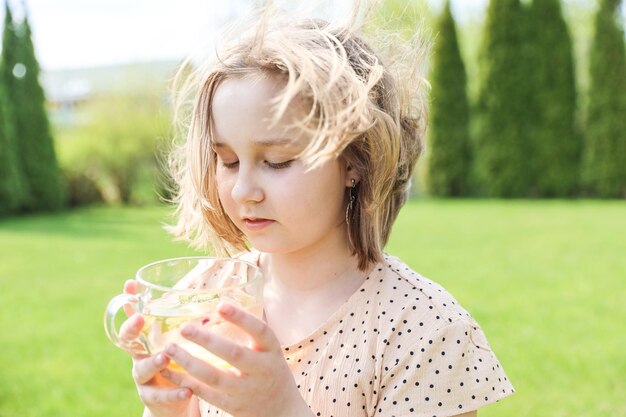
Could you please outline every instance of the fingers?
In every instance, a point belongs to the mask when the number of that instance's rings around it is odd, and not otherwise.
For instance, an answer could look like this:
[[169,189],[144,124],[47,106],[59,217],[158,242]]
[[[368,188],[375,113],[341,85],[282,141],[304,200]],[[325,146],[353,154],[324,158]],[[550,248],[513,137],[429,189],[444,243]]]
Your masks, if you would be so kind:
[[190,375],[167,369],[161,372],[162,376],[181,388],[187,388],[200,398],[215,406],[224,410],[228,410],[231,405],[231,395],[225,395],[224,391],[220,391],[219,389],[215,389],[201,382]]
[[218,336],[205,329],[190,325],[186,325],[181,331],[182,336],[204,348],[213,354],[217,356],[244,373],[248,373],[257,363],[253,351],[236,343],[231,342],[223,337]]
[[124,285],[124,293],[132,294],[136,294],[137,292],[138,286],[138,282],[134,280],[127,280]]
[[[189,375],[168,370],[160,374],[178,385],[190,387],[196,393],[202,390],[206,385],[224,392],[233,392],[237,387],[238,381],[233,372],[223,371],[203,360],[195,357],[179,346],[172,344],[167,347],[164,353],[170,358],[187,371]],[[198,381],[202,381],[201,385]]]
[[121,343],[120,346],[124,348],[132,355],[134,359],[138,359],[146,357],[148,354],[143,344],[138,339],[144,324],[144,317],[138,313],[135,313],[123,323],[120,329],[119,338]]
[[144,318],[139,313],[135,313],[126,320],[122,325],[119,333],[119,337],[122,341],[127,342],[131,341],[137,338],[140,334],[142,328],[144,324]]
[[133,378],[137,385],[145,384],[152,380],[157,374],[165,369],[169,365],[170,361],[169,357],[160,352],[159,354],[134,361],[132,372]]
[[[138,282],[134,280],[127,280],[124,285],[124,293],[129,294],[137,294],[138,288]],[[125,305],[124,306],[124,311],[128,317],[132,316],[136,311],[131,305],[127,304]]]
[[191,399],[193,392],[190,388],[177,386],[160,375],[170,363],[170,359],[162,353],[153,356],[133,361],[132,375],[136,385],[140,398],[148,408],[156,406],[161,407],[165,406],[170,407],[174,405],[186,404],[185,400]]
[[264,351],[271,351],[276,349],[280,349],[280,345],[274,334],[264,322],[253,315],[245,311],[230,304],[222,303],[218,307],[218,313],[222,318],[239,327],[252,337],[253,341],[253,349]]
[[193,392],[188,388],[164,388],[146,385],[138,387],[139,395],[143,402],[148,406],[159,404],[163,404],[179,402],[179,401],[191,398]]

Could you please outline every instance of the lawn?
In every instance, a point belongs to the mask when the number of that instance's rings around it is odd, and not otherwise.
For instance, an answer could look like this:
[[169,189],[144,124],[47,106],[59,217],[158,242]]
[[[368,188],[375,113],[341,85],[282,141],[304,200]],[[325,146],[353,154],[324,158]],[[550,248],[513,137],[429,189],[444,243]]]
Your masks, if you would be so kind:
[[[423,274],[446,286],[481,324],[518,392],[513,396],[483,410],[481,416],[557,417],[562,416],[626,416],[626,202],[466,201],[415,200],[402,211],[387,249]],[[140,416],[142,408],[130,378],[130,358],[107,341],[101,323],[106,302],[121,289],[123,283],[141,264],[167,257],[196,253],[181,243],[174,243],[160,225],[169,218],[164,207],[136,208],[86,209],[55,215],[26,217],[0,221],[0,327],[2,331],[0,357],[0,417],[115,416]]]

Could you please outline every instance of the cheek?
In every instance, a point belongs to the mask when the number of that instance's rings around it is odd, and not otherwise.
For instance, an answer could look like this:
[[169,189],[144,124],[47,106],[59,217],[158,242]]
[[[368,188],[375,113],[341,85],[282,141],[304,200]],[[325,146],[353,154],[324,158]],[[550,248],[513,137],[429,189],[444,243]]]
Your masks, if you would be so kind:
[[233,208],[232,191],[233,181],[218,174],[216,176],[216,180],[218,195],[218,197],[223,207],[227,214],[231,214]]
[[318,218],[329,218],[333,222],[339,215],[342,211],[345,187],[337,180],[337,176],[326,173],[319,175],[312,174],[311,176],[297,186],[298,194],[292,198],[298,198],[301,204],[299,204],[303,209],[304,214],[309,218],[313,214]]

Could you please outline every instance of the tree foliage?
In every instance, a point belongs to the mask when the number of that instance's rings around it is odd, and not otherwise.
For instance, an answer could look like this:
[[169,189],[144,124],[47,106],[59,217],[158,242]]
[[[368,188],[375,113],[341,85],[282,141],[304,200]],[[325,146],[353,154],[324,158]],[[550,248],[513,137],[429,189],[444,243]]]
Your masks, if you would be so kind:
[[432,86],[430,111],[431,119],[429,134],[427,182],[429,193],[436,196],[460,196],[469,194],[469,174],[471,166],[471,152],[469,138],[469,107],[466,89],[467,77],[458,42],[456,26],[448,2],[440,18],[438,25],[438,33],[434,50],[431,77]]
[[15,113],[15,121],[18,149],[21,159],[22,168],[29,192],[24,209],[30,211],[55,210],[63,206],[65,199],[62,181],[56,158],[52,134],[45,106],[45,95],[39,80],[40,69],[35,54],[29,21],[25,19],[18,27],[18,37],[17,62],[14,73],[15,81],[15,88],[12,97],[14,105],[20,110]]
[[20,172],[19,170],[17,153],[15,148],[13,128],[9,114],[9,107],[3,84],[0,80],[0,216],[16,212],[20,208],[22,192]]
[[16,35],[11,12],[7,3],[5,6],[5,17],[3,29],[3,38],[2,58],[0,62],[0,215],[15,213],[21,207],[23,196],[23,188],[18,154],[15,141],[14,120],[10,98],[8,96],[7,74],[11,74],[11,70],[5,62],[14,52]]
[[536,196],[549,197],[567,197],[576,192],[579,180],[580,159],[582,150],[582,140],[575,127],[576,107],[576,83],[572,51],[572,42],[562,12],[559,0],[534,0],[530,9],[531,15],[529,23],[533,25],[530,56],[534,69],[532,73],[534,80],[534,106],[536,106],[534,133],[532,137],[533,150],[529,156],[533,175],[532,193]]
[[162,100],[160,95],[145,93],[138,96],[126,95],[101,97],[83,105],[79,111],[82,123],[60,131],[59,157],[63,171],[69,186],[70,204],[75,205],[88,204],[102,200],[110,204],[124,204],[141,203],[154,200],[155,191],[161,184],[155,182],[155,178],[159,176],[159,163],[165,151],[164,138],[168,136],[167,123],[171,116],[162,110]]
[[620,0],[602,0],[595,19],[595,33],[590,54],[590,90],[586,129],[586,140],[583,158],[583,183],[587,194],[603,197],[626,197],[626,52],[624,42],[624,31],[619,22],[619,12]]
[[474,141],[474,169],[479,190],[482,194],[495,197],[524,197],[528,195],[530,187],[528,156],[535,112],[533,104],[532,90],[529,86],[532,69],[528,67],[527,14],[519,0],[500,0],[490,2],[488,9],[484,36],[480,56],[481,78],[478,106],[477,132]]

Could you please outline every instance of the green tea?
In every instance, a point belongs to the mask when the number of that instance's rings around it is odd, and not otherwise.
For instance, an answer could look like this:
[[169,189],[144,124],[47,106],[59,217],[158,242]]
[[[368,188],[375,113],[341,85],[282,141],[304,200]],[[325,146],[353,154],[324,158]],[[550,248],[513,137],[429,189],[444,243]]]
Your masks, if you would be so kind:
[[[141,332],[143,337],[148,341],[150,354],[161,352],[169,343],[175,343],[187,351],[192,355],[207,362],[216,367],[226,369],[232,367],[227,362],[209,352],[202,347],[184,338],[180,333],[183,326],[187,324],[192,324],[207,329],[236,343],[245,344],[249,343],[249,338],[242,330],[220,318],[216,311],[217,306],[220,301],[225,301],[251,312],[259,318],[262,313],[262,307],[255,303],[254,298],[242,292],[238,294],[230,294],[228,298],[209,297],[200,295],[189,298],[184,298],[166,295],[159,299],[150,301],[143,308],[144,326]],[[180,371],[184,370],[177,364],[173,363],[169,366]]]

